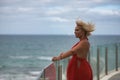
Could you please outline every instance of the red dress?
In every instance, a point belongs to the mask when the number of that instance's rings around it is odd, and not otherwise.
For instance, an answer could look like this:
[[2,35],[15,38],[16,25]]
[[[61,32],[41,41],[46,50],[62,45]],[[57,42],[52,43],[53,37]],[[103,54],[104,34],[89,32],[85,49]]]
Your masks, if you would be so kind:
[[[77,54],[74,54],[69,62],[67,69],[67,80],[93,80],[92,71],[92,70],[89,64],[85,58],[83,58],[77,57]],[[78,43],[74,46],[72,47],[75,47]]]

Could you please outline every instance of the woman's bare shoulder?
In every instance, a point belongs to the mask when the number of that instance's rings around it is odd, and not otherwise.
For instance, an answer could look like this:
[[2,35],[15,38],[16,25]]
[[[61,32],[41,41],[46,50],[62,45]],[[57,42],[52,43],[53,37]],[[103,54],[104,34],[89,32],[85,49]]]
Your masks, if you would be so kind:
[[79,45],[84,46],[88,46],[89,45],[89,41],[87,40],[84,40],[80,41]]

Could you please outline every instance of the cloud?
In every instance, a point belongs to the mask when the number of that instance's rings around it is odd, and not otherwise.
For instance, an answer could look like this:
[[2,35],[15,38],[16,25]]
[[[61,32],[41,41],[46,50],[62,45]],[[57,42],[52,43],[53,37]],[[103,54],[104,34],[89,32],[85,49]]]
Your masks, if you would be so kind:
[[[50,29],[49,33],[52,32],[51,28],[51,27],[55,26],[54,28],[56,29],[55,31],[59,33],[62,33],[58,31],[56,31],[58,27],[59,25],[61,29],[61,25],[63,30],[64,28],[65,30],[63,31],[68,31],[65,33],[72,31],[74,24],[75,21],[78,17],[86,21],[91,21],[95,23],[98,29],[102,27],[106,27],[107,26],[111,27],[115,25],[117,27],[119,24],[120,26],[119,20],[120,22],[120,5],[119,7],[120,1],[118,0],[79,0],[68,0],[70,1],[64,0],[0,0],[0,33],[4,32],[5,31],[9,33],[8,27],[12,27],[11,30],[12,32],[10,33],[17,33],[17,28],[19,29],[20,26],[21,30],[19,33],[21,32],[22,34],[22,29],[26,28],[24,32],[26,31],[26,33],[31,33],[33,29],[34,33],[38,30],[38,27],[41,32],[43,32],[45,28],[46,25],[49,31]],[[31,28],[30,32],[26,30],[30,28],[29,27],[31,27]],[[69,29],[67,28],[66,27],[66,26],[70,26]],[[107,31],[103,31],[104,33]],[[36,29],[33,28],[36,27]],[[100,33],[99,30],[98,33]],[[28,27],[26,27],[27,25]],[[109,31],[108,32],[109,34]]]
[[22,0],[0,0],[0,4],[9,4],[19,2]]
[[34,9],[33,8],[27,7],[0,7],[1,10],[0,13],[9,14],[13,14],[14,16],[15,13],[19,13],[20,14],[21,13],[30,12]]
[[91,0],[98,3],[103,2],[103,0]]
[[52,8],[48,8],[46,12],[47,15],[57,15],[66,13],[70,11],[72,9],[65,7],[50,7]]
[[52,21],[59,22],[69,22],[69,20],[64,18],[58,17],[49,17],[48,19]]
[[34,0],[39,2],[42,3],[50,3],[54,1],[55,0]]
[[23,7],[18,7],[17,10],[19,12],[29,12],[33,10],[33,8],[29,8],[25,7],[27,8]]
[[96,14],[105,15],[103,16],[107,15],[108,17],[108,15],[113,16],[120,16],[120,10],[112,10],[104,9],[100,9],[94,8],[96,9],[90,9],[88,12]]

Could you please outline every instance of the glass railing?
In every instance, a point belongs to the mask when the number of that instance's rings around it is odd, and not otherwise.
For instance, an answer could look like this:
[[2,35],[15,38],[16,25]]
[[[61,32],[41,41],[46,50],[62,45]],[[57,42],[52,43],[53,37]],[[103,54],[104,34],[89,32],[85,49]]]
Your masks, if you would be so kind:
[[[103,76],[107,75],[113,71],[118,71],[118,70],[120,67],[120,42],[118,45],[118,43],[116,44],[104,45],[96,46],[92,46],[90,49],[90,51],[88,57],[88,61],[90,64],[92,68],[94,80],[100,80],[100,78],[105,77]],[[68,58],[58,61],[55,62],[50,65],[44,69],[41,76],[38,76],[40,77],[36,80],[66,80],[66,70],[68,62],[70,58]]]

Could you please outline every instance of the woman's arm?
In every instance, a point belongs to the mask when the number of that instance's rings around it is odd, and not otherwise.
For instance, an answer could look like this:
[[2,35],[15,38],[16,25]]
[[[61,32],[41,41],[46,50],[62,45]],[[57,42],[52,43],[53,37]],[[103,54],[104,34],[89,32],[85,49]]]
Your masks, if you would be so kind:
[[75,53],[77,53],[81,51],[83,46],[83,43],[79,43],[78,45],[68,51],[64,53],[61,53],[59,56],[55,57],[52,58],[52,61],[60,60],[70,56],[74,54]]
[[60,60],[70,56],[73,54],[72,50],[70,50],[64,53],[61,53],[59,56],[55,57],[52,58],[52,61]]

